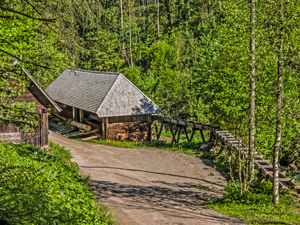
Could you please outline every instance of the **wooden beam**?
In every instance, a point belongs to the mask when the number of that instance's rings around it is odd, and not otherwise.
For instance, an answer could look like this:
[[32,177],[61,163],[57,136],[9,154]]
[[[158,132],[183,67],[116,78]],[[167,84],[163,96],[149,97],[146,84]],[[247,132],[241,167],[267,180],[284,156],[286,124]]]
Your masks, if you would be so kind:
[[184,125],[184,129],[186,136],[186,137],[188,141],[189,142],[190,142],[189,139],[189,137],[185,126]]
[[73,115],[73,121],[77,121],[76,114],[76,108],[74,107],[72,107]]
[[173,136],[172,140],[171,145],[173,144],[176,138],[176,134],[179,127],[177,125],[174,133],[174,135],[172,131]]
[[105,139],[106,138],[106,134],[104,133],[106,133],[105,126],[105,118],[102,118],[102,139]]
[[105,135],[105,139],[108,139],[108,131],[109,133],[108,127],[109,119],[107,116],[105,119],[105,132],[106,130]]
[[203,130],[200,130],[201,138],[202,136],[203,144],[205,142],[204,133],[203,135]]
[[190,136],[189,142],[192,142],[195,132],[195,128],[193,128],[192,131],[191,138]]
[[158,134],[157,135],[157,140],[159,140],[161,133],[163,129],[164,123],[164,121],[162,121],[160,129]]
[[79,110],[79,122],[84,123],[84,110],[80,109]]
[[177,143],[179,143],[180,135],[182,127],[181,125],[179,128],[176,144]]

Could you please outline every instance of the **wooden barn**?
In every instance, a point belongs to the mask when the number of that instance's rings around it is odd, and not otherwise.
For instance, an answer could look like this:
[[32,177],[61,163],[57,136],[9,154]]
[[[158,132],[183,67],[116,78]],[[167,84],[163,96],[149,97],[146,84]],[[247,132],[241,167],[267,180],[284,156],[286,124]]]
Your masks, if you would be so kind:
[[0,124],[0,140],[6,141],[8,140],[14,143],[25,142],[29,144],[33,145],[37,147],[48,147],[48,108],[53,108],[58,112],[62,111],[60,107],[55,103],[43,89],[33,78],[29,72],[24,68],[22,68],[23,72],[24,72],[25,78],[29,80],[29,85],[25,89],[24,95],[14,97],[14,102],[35,102],[35,112],[37,112],[42,123],[33,131],[35,132],[24,133],[22,129],[14,127],[12,124]]
[[98,122],[99,129],[100,133],[104,139],[117,140],[144,141],[151,141],[151,115],[154,114],[162,113],[162,110],[134,85],[123,75],[119,73],[100,72],[77,69],[72,69],[68,68],[49,85],[45,90],[49,96],[59,104],[63,110],[59,115],[82,123],[89,121]]

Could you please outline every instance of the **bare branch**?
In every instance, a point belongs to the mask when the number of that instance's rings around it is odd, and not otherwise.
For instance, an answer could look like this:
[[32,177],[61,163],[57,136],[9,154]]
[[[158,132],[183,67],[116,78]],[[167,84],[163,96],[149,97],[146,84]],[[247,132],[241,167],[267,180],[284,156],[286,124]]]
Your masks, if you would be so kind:
[[[33,17],[29,15],[23,13],[10,8],[8,8],[2,5],[0,5],[0,9],[2,9],[2,10],[11,12],[17,14],[27,17],[34,20],[37,20],[49,22],[55,22],[56,19],[51,19],[39,18]],[[1,16],[2,18],[4,17],[2,16]]]

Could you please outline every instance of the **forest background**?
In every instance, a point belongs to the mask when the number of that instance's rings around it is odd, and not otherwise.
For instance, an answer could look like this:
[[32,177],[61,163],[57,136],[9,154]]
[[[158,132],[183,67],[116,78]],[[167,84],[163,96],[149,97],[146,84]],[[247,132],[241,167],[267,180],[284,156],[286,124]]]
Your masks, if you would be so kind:
[[[156,103],[164,111],[165,115],[220,126],[231,131],[247,144],[249,135],[250,101],[250,47],[251,31],[250,13],[251,6],[248,1],[222,0],[113,0],[64,0],[60,1],[42,0],[37,1],[17,0],[11,1],[1,0],[0,33],[1,79],[1,88],[8,84],[4,74],[13,68],[3,64],[9,57],[18,58],[22,55],[21,61],[43,87],[48,86],[66,67],[113,72],[121,72]],[[278,43],[284,43],[283,56],[283,92],[282,135],[280,156],[282,164],[298,163],[300,145],[299,140],[300,130],[299,121],[300,115],[299,80],[300,14],[300,7],[296,0],[284,0],[284,15],[280,22],[280,0],[264,0],[256,2],[256,67],[255,146],[259,154],[271,158],[275,140],[277,65]],[[283,27],[279,24],[284,24],[285,33],[284,38],[278,39]],[[2,91],[1,97],[3,101],[8,93]],[[14,9],[24,15],[13,12]]]

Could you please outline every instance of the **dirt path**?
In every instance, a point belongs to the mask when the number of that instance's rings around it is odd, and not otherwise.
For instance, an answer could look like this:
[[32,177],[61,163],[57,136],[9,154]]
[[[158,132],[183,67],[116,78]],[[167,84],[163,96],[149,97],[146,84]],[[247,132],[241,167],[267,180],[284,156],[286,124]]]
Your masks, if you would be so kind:
[[202,160],[193,156],[177,152],[161,150],[119,148],[96,144],[79,142],[74,140],[67,139],[56,133],[50,132],[50,140],[71,150],[74,159],[79,165],[81,169],[88,173],[91,172],[91,177],[93,189],[98,192],[101,196],[105,205],[107,205],[114,214],[119,224],[127,225],[178,224],[196,225],[203,224],[242,224],[242,222],[234,218],[230,218],[224,215],[208,209],[203,204],[211,196],[221,195],[221,190],[226,182],[219,172],[213,169],[210,160]]

